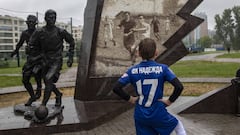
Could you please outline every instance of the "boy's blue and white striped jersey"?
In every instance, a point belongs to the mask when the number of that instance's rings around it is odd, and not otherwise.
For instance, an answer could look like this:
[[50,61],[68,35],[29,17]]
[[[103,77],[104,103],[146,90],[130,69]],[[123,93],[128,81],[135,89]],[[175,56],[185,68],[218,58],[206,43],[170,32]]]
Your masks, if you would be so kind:
[[166,81],[170,81],[177,77],[175,75],[167,66],[168,65],[160,64],[152,60],[148,60],[150,61],[143,61],[137,65],[134,66],[130,68],[127,72],[123,74],[119,81],[121,84],[126,85],[130,82],[134,87],[139,97],[138,104],[141,106],[147,107],[151,107],[154,102],[159,102],[158,99],[162,99],[163,95],[164,82]]

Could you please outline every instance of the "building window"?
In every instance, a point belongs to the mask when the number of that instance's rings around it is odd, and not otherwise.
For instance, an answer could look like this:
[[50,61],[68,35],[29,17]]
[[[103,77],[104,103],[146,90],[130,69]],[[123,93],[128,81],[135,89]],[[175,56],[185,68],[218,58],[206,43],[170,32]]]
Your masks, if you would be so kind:
[[19,25],[24,25],[25,21],[19,21]]
[[13,46],[5,45],[1,45],[0,48],[0,50],[13,50]]
[[19,27],[19,31],[21,32],[25,30],[26,29],[28,28],[26,27]]
[[18,33],[15,33],[15,37],[18,37]]
[[13,37],[12,33],[0,33],[0,37]]
[[0,26],[0,30],[5,31],[12,31],[13,30],[11,26]]
[[0,24],[4,24],[4,20],[0,20]]
[[13,43],[13,40],[11,39],[0,39],[0,43]]
[[12,24],[11,20],[3,20],[3,24],[5,24],[12,25]]

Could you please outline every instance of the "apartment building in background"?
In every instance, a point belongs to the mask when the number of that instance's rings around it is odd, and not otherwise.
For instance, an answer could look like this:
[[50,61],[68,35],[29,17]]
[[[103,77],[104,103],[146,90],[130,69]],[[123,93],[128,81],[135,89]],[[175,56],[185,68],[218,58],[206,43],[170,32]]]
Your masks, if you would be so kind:
[[187,48],[188,47],[200,47],[197,43],[200,38],[207,36],[209,36],[208,31],[208,21],[206,13],[202,12],[198,12],[200,13],[196,13],[193,15],[203,19],[205,20],[194,30],[188,35],[183,39],[185,40],[183,40]]
[[26,29],[27,27],[25,23],[25,20],[21,18],[8,16],[7,15],[3,16],[0,15],[0,52],[11,52],[14,48],[15,50],[15,46],[19,40],[20,36],[22,31]]
[[[23,30],[27,29],[27,26],[24,19],[16,17],[14,17],[6,15],[4,16],[0,15],[0,53],[7,52],[11,52],[16,48],[16,44],[17,44],[20,38],[20,36]],[[75,39],[75,42],[81,40],[82,32],[82,27],[80,26],[71,26],[70,23],[67,23],[57,22],[56,25],[57,26],[65,29],[70,33],[72,34],[74,39]],[[64,43],[64,50],[67,50],[69,46],[67,43]],[[26,43],[24,43],[23,47],[20,48],[20,51],[25,51],[25,47]],[[45,23],[40,22],[37,27],[41,27],[45,25]]]

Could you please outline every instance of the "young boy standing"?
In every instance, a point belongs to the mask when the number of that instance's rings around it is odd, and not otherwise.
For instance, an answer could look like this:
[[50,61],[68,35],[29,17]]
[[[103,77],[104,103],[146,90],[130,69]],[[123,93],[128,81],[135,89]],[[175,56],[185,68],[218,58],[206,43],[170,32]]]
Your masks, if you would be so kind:
[[[131,103],[136,104],[135,109],[134,115],[136,131],[137,135],[170,135],[174,129],[177,135],[186,135],[186,133],[181,122],[172,115],[167,111],[166,107],[170,105],[178,98],[184,88],[182,84],[175,75],[168,67],[167,65],[161,64],[154,61],[155,57],[158,55],[155,40],[148,38],[144,38],[139,44],[139,54],[142,58],[142,62],[128,69],[122,76],[114,86],[113,91],[118,95],[127,101]],[[163,100],[163,90],[165,81],[169,82],[174,86],[174,90],[171,96],[167,100]],[[134,87],[138,96],[137,97],[131,96],[124,92],[123,89],[129,83]]]

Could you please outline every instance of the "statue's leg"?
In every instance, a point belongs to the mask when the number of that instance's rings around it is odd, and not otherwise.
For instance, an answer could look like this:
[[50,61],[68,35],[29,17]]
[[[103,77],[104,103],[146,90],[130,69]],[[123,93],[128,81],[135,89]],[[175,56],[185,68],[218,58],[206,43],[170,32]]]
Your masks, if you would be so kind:
[[23,69],[23,76],[22,81],[24,85],[24,86],[28,92],[30,96],[29,101],[28,99],[27,103],[25,103],[26,106],[30,106],[32,103],[32,102],[36,101],[36,97],[35,97],[32,85],[30,82],[31,74],[31,68],[26,65],[25,65]]
[[42,105],[45,105],[46,106],[49,99],[51,95],[51,91],[54,87],[50,80],[47,80],[45,77],[44,79],[45,87],[44,96],[42,101]]
[[42,82],[41,81],[42,77],[41,72],[40,70],[38,73],[34,75],[35,80],[37,84],[37,87],[35,95],[36,99],[39,99],[41,96]]
[[[62,94],[56,86],[55,86],[53,90],[54,94],[55,92],[56,97],[55,106],[61,106],[62,102],[61,98],[62,96]],[[56,83],[59,78],[60,74],[60,71],[59,71],[55,73],[53,77],[53,82]]]
[[45,83],[46,87],[44,93],[44,97],[42,103],[44,105],[46,105],[51,95],[51,91],[53,91],[56,96],[56,99],[55,106],[61,106],[62,101],[61,100],[62,94],[56,87],[56,86],[52,80],[45,80]]
[[56,63],[58,62],[54,63],[48,68],[46,75],[45,73],[44,81],[46,88],[45,87],[44,98],[42,104],[45,105],[46,105],[50,97],[51,93],[52,90],[55,93],[56,97],[56,104],[54,105],[59,106],[61,106],[61,101],[62,93],[57,89],[55,84],[53,83],[56,83],[59,78],[61,66],[61,63]]
[[55,92],[56,97],[55,106],[61,106],[62,102],[62,93],[59,91],[60,90],[55,87],[55,89],[53,89],[54,94]]

